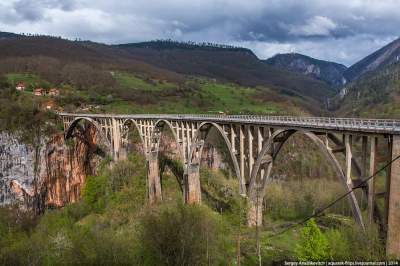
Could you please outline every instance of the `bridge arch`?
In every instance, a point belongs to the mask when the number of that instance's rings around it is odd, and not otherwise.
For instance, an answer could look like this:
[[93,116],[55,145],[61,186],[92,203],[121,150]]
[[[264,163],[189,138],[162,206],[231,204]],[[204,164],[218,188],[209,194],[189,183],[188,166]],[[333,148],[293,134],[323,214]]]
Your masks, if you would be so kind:
[[[153,127],[149,137],[150,139],[149,143],[149,147],[147,147],[147,153],[148,171],[149,197],[151,202],[154,201],[153,198],[156,200],[162,200],[163,196],[162,187],[162,183],[160,169],[160,158],[159,150],[162,137],[165,132],[165,129],[169,129],[172,134],[172,137],[176,145],[178,156],[180,163],[185,164],[185,155],[181,144],[177,134],[172,124],[167,120],[161,119],[157,120]],[[184,183],[184,174],[179,169],[174,167],[171,169],[175,176],[178,184],[181,191],[183,191]],[[162,170],[164,169],[165,165],[161,169]]]
[[[133,125],[134,128],[138,133],[140,140],[141,144],[143,148],[144,153],[146,154],[145,147],[145,140],[141,131],[141,129],[139,125],[136,120],[129,118],[130,119],[125,120],[122,125],[122,128],[123,130],[122,134],[124,137],[126,133],[127,135],[129,131],[129,124]],[[128,135],[125,136],[128,138]]]
[[91,118],[87,117],[77,117],[70,123],[67,130],[65,134],[65,139],[67,140],[73,137],[73,133],[78,124],[82,121],[86,121],[88,122],[95,127],[99,135],[101,140],[105,143],[107,151],[105,151],[109,154],[110,154],[112,149],[112,145],[110,141],[104,133],[101,126],[98,122]]
[[[190,175],[194,176],[194,179],[189,176],[187,179],[188,183],[192,181],[196,182],[194,185],[196,190],[195,194],[197,194],[195,201],[196,202],[200,201],[201,197],[201,190],[200,185],[199,174],[201,158],[204,146],[208,135],[213,127],[217,132],[223,139],[225,145],[228,149],[229,157],[232,162],[235,174],[238,180],[239,190],[240,194],[246,194],[246,185],[244,179],[241,174],[238,162],[236,156],[233,151],[232,144],[226,135],[223,129],[217,123],[211,122],[204,122],[200,124],[197,130],[191,146],[188,159],[188,163],[187,174]],[[191,184],[186,184],[188,187],[188,191],[193,184]],[[191,195],[187,195],[190,203]],[[191,193],[190,190],[185,193]],[[193,175],[193,171],[195,171],[194,175]]]
[[159,119],[154,125],[153,129],[151,133],[150,142],[150,146],[148,152],[156,152],[158,157],[158,155],[160,142],[161,142],[161,137],[164,132],[166,126],[172,133],[174,140],[176,143],[179,157],[182,163],[184,163],[184,152],[183,150],[177,134],[171,123],[168,121],[163,119]]
[[[319,149],[333,168],[336,175],[339,178],[347,193],[352,189],[352,184],[348,184],[345,174],[339,162],[331,150],[328,149],[326,145],[317,135],[310,131],[302,130],[286,129],[288,130],[278,130],[270,137],[258,155],[256,162],[251,173],[248,195],[251,202],[255,202],[258,198],[263,199],[265,195],[266,191],[267,182],[270,176],[274,161],[286,141],[295,133],[304,135],[314,143],[316,144]],[[348,198],[352,211],[353,216],[357,224],[364,228],[364,225],[359,205],[354,193],[352,191],[348,196]],[[260,168],[263,163],[265,163],[267,167],[264,175],[261,179],[261,190],[259,195],[257,195],[256,188],[257,176],[259,173]]]

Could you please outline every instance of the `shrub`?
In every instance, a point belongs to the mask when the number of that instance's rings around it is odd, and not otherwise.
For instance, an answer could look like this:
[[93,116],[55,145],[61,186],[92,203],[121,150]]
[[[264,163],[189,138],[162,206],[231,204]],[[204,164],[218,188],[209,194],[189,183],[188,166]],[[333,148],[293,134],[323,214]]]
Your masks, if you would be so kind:
[[385,260],[385,253],[384,244],[379,235],[378,227],[374,225],[368,225],[364,231],[356,223],[349,226],[341,226],[337,228],[328,230],[326,236],[332,251],[332,258],[335,260],[365,260],[374,261]]
[[327,240],[323,233],[320,230],[314,220],[315,219],[309,219],[301,231],[299,243],[297,244],[295,249],[295,253],[297,257],[300,261],[318,261],[327,260],[329,257],[329,248]]
[[84,186],[82,192],[83,199],[88,205],[97,210],[100,210],[104,208],[105,204],[105,198],[107,190],[107,177],[102,175],[98,176],[88,176],[86,179],[85,185]]
[[140,244],[142,263],[146,265],[212,265],[220,263],[226,259],[223,255],[224,250],[222,248],[221,241],[217,236],[222,233],[217,220],[216,215],[204,207],[198,206],[190,206],[180,204],[172,206],[165,205],[145,215],[142,221],[142,230],[140,236]]
[[133,175],[134,175],[135,171],[133,164],[132,164],[128,161],[120,161],[116,163],[115,164],[110,172],[107,174],[108,178],[108,184],[110,188],[113,192],[121,190],[122,188],[130,183]]
[[[275,220],[283,219],[286,220],[296,220],[304,218],[312,214],[315,209],[324,206],[333,200],[339,195],[343,193],[343,188],[338,182],[330,180],[320,179],[305,179],[301,181],[272,182],[268,184],[266,190],[265,205],[266,209],[265,214]],[[333,213],[346,214],[352,213],[346,200],[343,200],[344,204],[338,204],[329,209],[328,211]]]

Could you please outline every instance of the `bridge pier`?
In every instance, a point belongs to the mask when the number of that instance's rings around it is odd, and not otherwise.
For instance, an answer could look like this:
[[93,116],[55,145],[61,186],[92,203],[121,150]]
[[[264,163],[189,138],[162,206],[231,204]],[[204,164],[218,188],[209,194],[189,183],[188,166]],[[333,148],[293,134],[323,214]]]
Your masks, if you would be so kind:
[[247,223],[249,227],[260,226],[262,225],[263,211],[263,200],[259,197],[260,198],[253,199],[249,199],[248,203],[247,218]]
[[[388,256],[392,256],[396,258],[400,258],[400,160],[396,160],[391,166],[391,172],[389,185],[387,193],[389,193],[388,197],[389,201],[388,208],[388,226],[386,250]],[[400,135],[394,135],[392,141],[392,160],[399,156],[400,156]]]
[[200,175],[200,165],[198,164],[189,164],[187,168],[187,172],[185,175],[185,202],[189,204],[200,204],[201,202],[201,196]]
[[148,195],[149,201],[151,204],[158,201],[161,201],[162,199],[161,183],[159,171],[158,154],[157,152],[150,152],[148,155],[147,161],[148,179]]

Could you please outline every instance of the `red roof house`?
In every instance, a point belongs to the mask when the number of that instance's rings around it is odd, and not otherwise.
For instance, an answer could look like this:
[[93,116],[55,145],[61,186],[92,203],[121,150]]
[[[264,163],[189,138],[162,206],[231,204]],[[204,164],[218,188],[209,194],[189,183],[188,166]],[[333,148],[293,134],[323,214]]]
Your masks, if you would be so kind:
[[35,88],[33,91],[34,95],[37,96],[42,96],[46,93],[45,92],[43,88]]
[[16,85],[16,90],[20,91],[24,91],[25,90],[25,86],[24,82],[18,82]]

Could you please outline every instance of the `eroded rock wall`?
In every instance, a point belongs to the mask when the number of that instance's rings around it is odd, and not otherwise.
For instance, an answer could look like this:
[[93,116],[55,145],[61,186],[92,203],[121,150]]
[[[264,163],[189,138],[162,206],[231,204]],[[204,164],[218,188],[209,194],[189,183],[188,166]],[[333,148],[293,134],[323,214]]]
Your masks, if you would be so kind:
[[94,175],[100,158],[97,154],[101,154],[96,144],[96,130],[92,127],[88,127],[83,131],[77,131],[73,141],[65,142],[63,134],[57,134],[52,136],[36,148],[19,142],[16,137],[6,133],[0,133],[0,205],[16,203],[22,203],[23,207],[32,209],[37,212],[41,212],[47,207],[61,207],[68,203],[77,201],[81,197],[81,192],[85,179],[89,175]]
[[45,205],[49,207],[61,207],[68,203],[77,201],[81,196],[81,191],[87,176],[96,174],[96,167],[100,159],[96,156],[97,149],[96,144],[96,132],[93,127],[75,137],[73,142],[66,144],[62,134],[56,135],[47,143],[45,160],[46,170],[45,174],[41,180],[42,182],[41,187],[42,191],[45,195]]
[[[34,195],[34,187],[35,173],[40,174],[40,165],[36,165],[36,150],[31,146],[20,143],[16,137],[7,133],[0,133],[0,205],[9,204],[18,201],[24,202],[26,205],[30,197]],[[44,154],[44,150],[39,150],[39,153]]]

